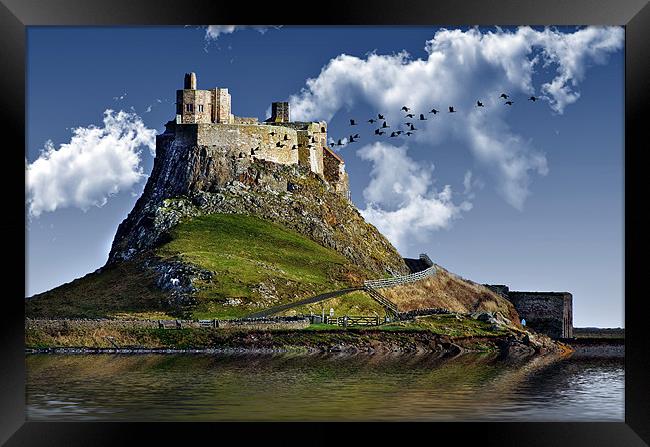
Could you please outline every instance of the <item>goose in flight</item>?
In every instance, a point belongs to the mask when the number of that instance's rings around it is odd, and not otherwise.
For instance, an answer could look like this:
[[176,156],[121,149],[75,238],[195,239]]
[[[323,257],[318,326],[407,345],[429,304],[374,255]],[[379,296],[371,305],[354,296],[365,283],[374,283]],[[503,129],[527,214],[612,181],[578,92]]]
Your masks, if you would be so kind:
[[415,115],[411,113],[408,114],[404,116],[408,118],[413,118]]
[[507,101],[503,104],[511,106],[513,103],[513,101]]
[[530,101],[531,101],[535,102],[538,98],[534,96],[531,96],[527,99]]
[[433,113],[434,115],[438,113],[439,111],[434,108],[428,113]]
[[424,120],[428,119],[423,115],[425,114],[420,114],[419,119],[420,120]]
[[375,123],[377,120],[371,118],[371,120],[370,118],[367,122],[371,124]]
[[350,125],[352,126],[356,125],[356,123],[354,119],[350,119],[349,122],[350,120]]
[[410,108],[406,107],[408,106],[403,106],[401,109],[401,110],[406,112],[410,111]]
[[385,119],[383,115],[382,114],[378,114],[378,118],[381,120],[384,120]]
[[385,120],[382,125],[382,128],[387,128],[391,126],[387,125],[386,121]]
[[449,113],[453,113],[456,112],[456,111],[453,106],[449,106]]
[[484,107],[484,105],[481,101],[477,101],[477,107]]
[[507,99],[510,97],[507,94],[503,93],[500,96],[500,98]]

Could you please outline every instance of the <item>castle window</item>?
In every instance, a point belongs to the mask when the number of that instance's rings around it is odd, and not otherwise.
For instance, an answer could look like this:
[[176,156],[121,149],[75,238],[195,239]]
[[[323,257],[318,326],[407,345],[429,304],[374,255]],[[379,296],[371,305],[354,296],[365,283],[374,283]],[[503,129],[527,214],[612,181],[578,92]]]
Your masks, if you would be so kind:
[[325,127],[321,127],[321,133],[325,133],[326,131]]
[[203,112],[203,104],[199,104],[198,107],[198,112]]
[[187,103],[189,104],[186,104],[185,109],[186,107],[186,112],[193,112],[193,104],[191,103]]

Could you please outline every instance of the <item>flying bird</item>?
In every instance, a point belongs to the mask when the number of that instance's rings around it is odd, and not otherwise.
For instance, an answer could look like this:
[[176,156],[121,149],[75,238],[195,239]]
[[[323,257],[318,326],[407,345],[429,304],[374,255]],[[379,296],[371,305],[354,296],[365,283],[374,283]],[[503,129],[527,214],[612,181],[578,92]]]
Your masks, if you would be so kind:
[[409,132],[411,131],[405,133],[407,134],[405,135],[409,136],[413,134],[413,132]]
[[500,96],[500,98],[507,99],[510,97],[507,94],[503,93]]
[[456,111],[453,106],[449,106],[449,113],[453,113],[456,112]]
[[387,128],[391,126],[387,125],[386,121],[385,120],[382,125],[382,128]]
[[356,123],[354,119],[350,119],[349,122],[350,120],[350,124],[351,126],[356,125]]
[[278,141],[276,144],[276,147],[284,147],[285,145]]
[[477,102],[477,107],[484,107],[484,104],[482,102],[478,101]]
[[406,114],[405,117],[412,118],[416,115],[410,113],[408,114]]
[[353,143],[355,142],[354,137],[355,136],[350,135],[348,141],[349,143]]
[[420,114],[419,119],[420,120],[426,120],[427,118],[422,114]]
[[392,132],[390,136],[391,137],[396,137],[399,135],[395,132]]
[[513,103],[513,101],[507,101],[503,104],[511,106]]
[[534,96],[530,96],[532,97],[528,98],[528,100],[535,102],[538,98]]
[[411,109],[406,106],[404,106],[400,109],[406,112],[407,112]]
[[378,120],[372,119],[370,119],[369,118],[368,123],[372,124]]
[[357,132],[355,135],[354,133],[354,138],[357,139],[361,138],[360,137],[360,136]]
[[434,115],[438,113],[439,111],[434,108],[428,113],[433,113]]
[[412,123],[410,126],[410,131],[414,131],[417,130],[413,125]]
[[336,143],[336,145],[341,146],[343,145],[341,138],[340,140],[339,138],[338,143]]
[[382,135],[386,133],[383,131],[378,130],[380,129],[376,129],[375,132],[376,135]]
[[288,134],[285,134],[284,137],[285,142],[286,141],[289,140]]
[[383,115],[382,114],[378,114],[378,118],[382,120],[383,120],[385,119]]
[[271,131],[269,134],[269,135],[274,136],[276,135],[276,132],[275,131]]

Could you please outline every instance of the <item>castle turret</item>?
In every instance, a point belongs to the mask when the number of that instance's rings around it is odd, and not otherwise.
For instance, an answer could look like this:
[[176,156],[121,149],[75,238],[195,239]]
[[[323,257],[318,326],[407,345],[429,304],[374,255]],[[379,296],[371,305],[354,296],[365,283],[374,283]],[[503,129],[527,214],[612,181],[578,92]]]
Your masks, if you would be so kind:
[[197,86],[196,75],[194,72],[189,72],[191,73],[186,73],[184,79],[184,89],[187,89],[196,90]]
[[289,123],[290,121],[289,102],[272,102],[271,116],[270,121],[277,123]]
[[184,82],[182,90],[177,90],[177,97],[176,124],[200,124],[217,123],[230,124],[234,121],[231,112],[231,99],[228,89],[216,88],[209,90],[197,90],[197,78],[194,72],[184,74]]

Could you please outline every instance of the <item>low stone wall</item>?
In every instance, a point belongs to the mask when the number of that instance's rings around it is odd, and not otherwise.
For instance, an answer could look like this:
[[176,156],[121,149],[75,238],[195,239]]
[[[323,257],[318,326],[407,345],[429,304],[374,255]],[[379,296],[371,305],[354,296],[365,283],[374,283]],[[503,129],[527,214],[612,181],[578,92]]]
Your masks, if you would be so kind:
[[310,321],[308,317],[279,317],[275,318],[244,319],[236,320],[217,320],[217,328],[239,328],[263,330],[266,329],[304,329],[310,325]]
[[380,288],[384,288],[396,286],[413,282],[426,278],[426,277],[435,275],[436,271],[436,267],[434,266],[420,272],[409,275],[393,277],[393,278],[373,280],[364,281],[364,285],[377,289]]
[[25,319],[25,329],[43,330],[49,332],[65,332],[71,330],[92,330],[104,328],[109,329],[157,329],[161,327],[168,329],[179,328],[198,328],[203,327],[255,329],[259,330],[270,329],[303,329],[310,325],[308,317],[280,317],[276,318],[245,319],[237,320],[201,320],[213,322],[217,324],[203,325],[196,320],[122,320],[100,319]]
[[442,308],[422,308],[420,309],[415,309],[410,311],[402,312],[398,314],[399,319],[402,320],[411,319],[418,316],[422,316],[442,314],[449,314],[453,313],[450,310]]

